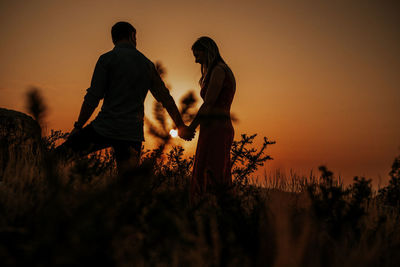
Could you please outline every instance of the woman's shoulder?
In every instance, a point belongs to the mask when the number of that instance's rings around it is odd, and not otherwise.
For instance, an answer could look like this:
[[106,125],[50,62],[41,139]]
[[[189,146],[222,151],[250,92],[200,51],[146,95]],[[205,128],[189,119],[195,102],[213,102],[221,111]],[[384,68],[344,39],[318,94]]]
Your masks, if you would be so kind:
[[226,73],[228,74],[232,74],[233,76],[233,73],[230,67],[224,62],[220,62],[214,67],[218,68],[217,67],[222,70]]
[[226,76],[230,77],[232,77],[230,78],[234,80],[234,75],[231,69],[227,64],[223,62],[219,62],[215,67],[217,68],[217,67],[221,70],[223,70]]
[[215,74],[221,75],[225,75],[226,71],[226,69],[224,65],[219,63],[217,64],[216,64],[212,70],[213,75],[217,75]]
[[229,69],[229,68],[226,63],[220,62],[215,65],[215,69],[217,69],[225,71]]
[[220,62],[214,66],[214,67],[212,71],[215,75],[217,73],[221,76],[230,76],[231,71],[229,67],[226,63]]

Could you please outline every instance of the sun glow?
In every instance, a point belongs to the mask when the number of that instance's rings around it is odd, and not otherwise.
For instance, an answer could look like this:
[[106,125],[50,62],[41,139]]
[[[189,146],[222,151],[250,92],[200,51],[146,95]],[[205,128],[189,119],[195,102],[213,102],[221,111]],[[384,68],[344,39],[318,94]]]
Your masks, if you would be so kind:
[[169,133],[173,138],[177,137],[178,135],[178,131],[174,129],[171,129]]

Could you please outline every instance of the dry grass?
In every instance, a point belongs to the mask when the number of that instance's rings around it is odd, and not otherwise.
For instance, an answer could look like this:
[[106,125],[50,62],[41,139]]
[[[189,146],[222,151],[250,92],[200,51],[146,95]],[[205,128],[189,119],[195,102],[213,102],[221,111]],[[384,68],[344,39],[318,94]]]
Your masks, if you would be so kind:
[[[0,184],[0,256],[4,265],[53,266],[57,264],[74,265],[103,264],[115,266],[371,266],[398,266],[400,262],[397,252],[400,246],[399,214],[397,210],[383,203],[374,193],[356,205],[363,213],[351,217],[354,189],[335,198],[333,193],[341,183],[326,184],[327,174],[322,172],[321,176],[313,175],[307,178],[294,176],[285,179],[278,173],[272,177],[267,177],[264,186],[252,185],[242,179],[240,183],[236,183],[234,193],[210,193],[194,205],[189,203],[188,184],[190,172],[181,168],[190,168],[190,162],[184,162],[178,154],[184,152],[177,149],[161,163],[152,153],[145,154],[142,166],[125,177],[117,177],[111,155],[97,155],[65,164],[53,162],[48,157],[38,171],[36,166],[23,165],[8,174]],[[331,191],[325,199],[322,195],[323,187]],[[323,207],[330,207],[332,212],[324,213]]]

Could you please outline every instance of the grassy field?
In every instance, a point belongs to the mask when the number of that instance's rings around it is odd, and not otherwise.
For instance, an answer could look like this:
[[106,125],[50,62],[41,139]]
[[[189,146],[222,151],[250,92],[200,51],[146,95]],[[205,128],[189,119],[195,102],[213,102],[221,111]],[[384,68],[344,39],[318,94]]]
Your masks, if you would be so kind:
[[[157,149],[143,152],[141,165],[122,176],[117,175],[113,153],[108,150],[96,153],[84,158],[59,161],[55,159],[53,151],[56,143],[67,136],[57,130],[41,140],[39,152],[25,158],[5,154],[9,160],[0,179],[0,266],[13,266],[214,266],[400,266],[400,156],[394,159],[387,186],[376,190],[371,187],[371,180],[356,176],[352,185],[345,186],[326,167],[321,166],[318,174],[302,177],[292,173],[287,177],[279,173],[265,178],[262,184],[251,183],[257,169],[273,158],[265,154],[267,147],[276,143],[265,138],[262,147],[257,149],[252,146],[257,135],[242,135],[232,146],[231,154],[234,185],[230,188],[211,188],[208,193],[195,201],[190,201],[189,187],[193,159],[185,157],[182,147],[173,147],[169,152],[165,149],[170,142],[164,109],[156,102],[154,109],[156,125],[147,120],[149,133],[161,142]],[[39,91],[35,89],[27,94],[29,111],[39,124],[43,119],[46,108]],[[195,98],[190,91],[182,100],[180,110],[185,122],[193,119]],[[0,143],[1,152],[7,152],[7,144]]]
[[63,136],[60,132],[55,132],[47,139],[40,164],[22,164],[7,172],[0,183],[0,260],[2,266],[104,265],[109,266],[382,266],[400,266],[400,229],[399,225],[400,175],[400,157],[395,159],[390,176],[390,185],[374,192],[368,179],[356,177],[352,185],[344,187],[326,167],[320,167],[320,173],[312,177],[282,176],[267,177],[263,186],[251,184],[250,180],[255,170],[271,158],[264,153],[267,146],[274,143],[265,139],[263,147],[257,150],[251,147],[255,136],[242,136],[232,147],[234,187],[229,190],[213,190],[195,203],[190,203],[189,188],[192,160],[184,158],[184,150],[178,146],[167,152],[162,144],[158,150],[146,151],[143,156],[141,166],[122,177],[117,176],[112,153],[107,151],[69,162],[56,162],[50,154],[56,140]]

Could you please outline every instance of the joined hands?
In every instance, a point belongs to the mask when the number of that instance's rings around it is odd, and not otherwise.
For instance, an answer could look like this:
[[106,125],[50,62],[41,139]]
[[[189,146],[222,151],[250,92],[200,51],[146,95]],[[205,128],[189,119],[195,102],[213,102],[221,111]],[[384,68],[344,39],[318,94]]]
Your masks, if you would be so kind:
[[190,141],[194,138],[195,134],[195,130],[190,127],[185,125],[186,126],[183,126],[178,129],[178,133],[179,137],[185,140],[186,141]]

